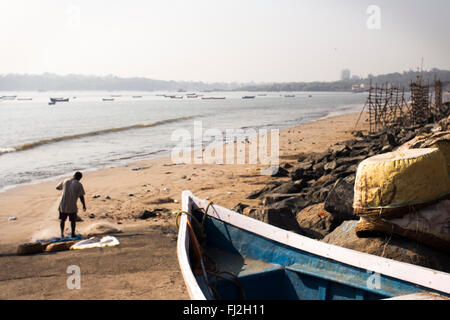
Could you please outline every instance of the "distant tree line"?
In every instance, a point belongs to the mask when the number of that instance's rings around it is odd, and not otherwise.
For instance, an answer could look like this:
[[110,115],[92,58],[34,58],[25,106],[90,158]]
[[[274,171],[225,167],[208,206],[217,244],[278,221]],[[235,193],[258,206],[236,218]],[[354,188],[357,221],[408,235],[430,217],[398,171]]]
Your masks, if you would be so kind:
[[[392,83],[401,86],[408,90],[410,81],[416,79],[420,72],[411,70],[400,73],[393,73],[375,76],[371,75],[364,79],[327,82],[296,82],[260,84],[256,83],[244,84],[234,82],[230,83],[220,82],[210,83],[190,81],[172,81],[158,80],[140,77],[124,78],[113,76],[67,75],[63,76],[49,73],[45,73],[41,75],[15,74],[0,75],[0,91],[39,91],[88,90],[111,91],[127,90],[142,91],[152,91],[165,90],[176,91],[180,90],[191,91],[282,91],[350,91],[353,85],[364,84],[367,88],[370,82],[379,84]],[[450,82],[450,71],[446,70],[432,69],[422,73],[422,78],[432,85],[435,78],[439,79],[445,84]]]
[[[297,82],[281,83],[259,84],[245,85],[235,90],[250,91],[351,91],[353,85],[359,85],[364,84],[367,89],[372,79],[372,84],[384,85],[385,83],[395,84],[408,90],[411,80],[415,80],[421,73],[418,71],[409,70],[402,73],[392,73],[374,76],[369,74],[367,78],[355,80],[343,80],[331,82]],[[439,79],[443,82],[446,83],[450,82],[450,71],[446,70],[432,69],[431,70],[422,72],[422,78],[425,82],[429,81],[430,85],[434,85],[434,78]]]
[[88,90],[111,91],[127,90],[132,91],[149,91],[168,90],[172,91],[183,90],[219,91],[224,90],[231,90],[242,85],[237,83],[223,83],[221,82],[211,83],[188,81],[173,81],[157,80],[141,77],[127,78],[123,78],[115,76],[103,76],[77,75],[72,74],[63,76],[49,73],[45,73],[40,75],[16,74],[12,74],[0,75],[0,90],[7,91],[52,91],[75,90]]

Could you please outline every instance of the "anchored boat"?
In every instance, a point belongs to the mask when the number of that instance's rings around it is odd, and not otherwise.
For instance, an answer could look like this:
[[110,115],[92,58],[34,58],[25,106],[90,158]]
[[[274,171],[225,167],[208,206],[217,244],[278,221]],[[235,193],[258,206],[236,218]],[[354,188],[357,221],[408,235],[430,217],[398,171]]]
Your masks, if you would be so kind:
[[69,98],[50,98],[50,102],[54,103],[59,102],[68,102],[69,100]]
[[328,244],[281,229],[211,203],[195,196],[189,190],[182,193],[182,209],[176,219],[179,225],[177,252],[180,267],[190,298],[195,300],[218,299],[322,300],[355,299],[367,300],[376,299],[447,299],[450,295],[450,274]]

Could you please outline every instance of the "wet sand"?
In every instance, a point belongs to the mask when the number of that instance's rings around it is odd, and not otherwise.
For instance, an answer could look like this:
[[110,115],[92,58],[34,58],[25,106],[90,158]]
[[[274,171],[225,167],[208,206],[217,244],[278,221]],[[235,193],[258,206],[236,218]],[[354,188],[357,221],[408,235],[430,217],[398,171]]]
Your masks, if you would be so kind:
[[[178,266],[174,240],[175,216],[171,210],[181,209],[181,191],[190,190],[200,197],[207,198],[217,204],[231,208],[240,202],[257,207],[259,200],[246,200],[245,196],[275,178],[259,174],[255,169],[262,166],[246,164],[219,165],[197,164],[175,164],[169,157],[137,162],[124,167],[109,168],[85,173],[82,182],[86,191],[87,212],[78,212],[83,221],[77,224],[77,230],[83,232],[93,223],[108,222],[125,231],[117,236],[121,244],[116,248],[93,249],[76,252],[70,251],[24,257],[13,255],[18,244],[34,238],[44,238],[58,234],[57,208],[60,194],[55,188],[59,180],[19,187],[0,194],[0,283],[5,289],[0,294],[1,299],[64,299],[68,298],[97,299],[184,299],[188,298]],[[355,113],[321,120],[280,131],[280,163],[296,163],[298,153],[321,152],[339,141],[350,139],[359,114]],[[87,270],[81,290],[68,290],[65,283],[68,276],[65,272],[68,263],[83,264],[82,271]],[[137,218],[143,210],[164,209],[156,217],[143,220]],[[357,129],[367,130],[363,116]],[[7,221],[10,216],[18,217],[16,221]],[[89,214],[94,214],[95,218],[89,218]],[[276,178],[283,181],[289,178]],[[97,193],[101,197],[93,198]]]

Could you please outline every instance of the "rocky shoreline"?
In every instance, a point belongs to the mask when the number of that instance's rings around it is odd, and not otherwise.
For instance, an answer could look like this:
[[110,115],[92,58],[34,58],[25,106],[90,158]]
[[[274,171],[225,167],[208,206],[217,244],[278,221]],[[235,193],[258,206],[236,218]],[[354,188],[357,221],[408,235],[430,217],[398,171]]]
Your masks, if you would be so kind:
[[354,138],[332,145],[326,152],[305,154],[299,154],[296,163],[283,163],[271,182],[262,188],[247,195],[246,199],[259,199],[261,207],[252,207],[240,202],[233,210],[281,228],[295,232],[308,237],[353,249],[431,268],[450,272],[450,259],[447,253],[436,250],[410,240],[382,235],[365,238],[356,237],[354,227],[359,217],[353,213],[354,182],[358,164],[365,159],[378,154],[392,151],[419,136],[429,134],[437,130],[447,130],[449,119],[445,118],[439,122],[404,128],[387,130],[374,134],[364,134],[360,131],[354,133]]

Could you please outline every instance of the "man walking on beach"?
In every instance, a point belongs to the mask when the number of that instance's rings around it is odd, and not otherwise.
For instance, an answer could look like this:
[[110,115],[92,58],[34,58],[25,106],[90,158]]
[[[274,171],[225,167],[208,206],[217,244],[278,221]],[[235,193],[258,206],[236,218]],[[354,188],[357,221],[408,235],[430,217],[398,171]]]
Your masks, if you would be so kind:
[[64,238],[64,224],[68,216],[71,223],[71,236],[75,238],[75,232],[77,213],[77,201],[79,197],[83,207],[83,211],[86,211],[85,199],[84,198],[85,192],[83,186],[79,181],[81,180],[82,176],[82,172],[76,172],[72,178],[60,183],[56,188],[58,190],[63,190],[63,191],[59,207],[59,214],[61,233],[61,237]]

